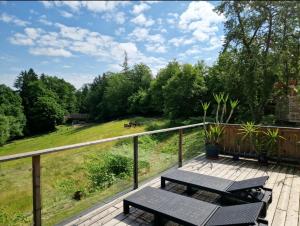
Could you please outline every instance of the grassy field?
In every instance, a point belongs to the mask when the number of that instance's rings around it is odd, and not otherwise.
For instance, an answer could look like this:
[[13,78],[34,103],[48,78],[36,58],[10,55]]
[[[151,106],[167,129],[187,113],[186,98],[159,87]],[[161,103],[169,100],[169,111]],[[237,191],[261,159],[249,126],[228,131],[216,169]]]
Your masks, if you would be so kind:
[[[133,152],[132,139],[113,142],[42,156],[42,213],[44,225],[52,225],[61,221],[88,208],[106,198],[123,190],[132,186],[132,178],[117,179],[108,189],[91,189],[91,182],[87,174],[87,163],[91,161],[95,156],[101,159],[102,155],[106,153],[111,153],[132,158]],[[82,127],[60,126],[55,132],[45,135],[18,140],[0,147],[0,155],[6,155],[83,142],[161,128],[168,127],[169,123],[167,120],[150,118],[136,118],[132,120],[141,120],[144,125],[133,128],[124,128],[124,123],[128,123],[129,120],[124,120],[114,121],[97,125],[93,124]],[[0,164],[0,225],[30,225],[32,216],[31,213],[32,209],[31,168],[31,159],[30,158]],[[149,164],[149,169],[145,170],[140,170],[140,181],[144,180],[157,174],[176,164],[177,160],[178,136],[177,132],[169,132],[171,133],[140,137],[139,142],[139,159]],[[203,142],[199,129],[194,129],[186,132],[184,136],[184,158],[187,159],[199,154],[202,152]],[[75,201],[72,197],[75,191],[82,191],[85,196],[79,201]]]

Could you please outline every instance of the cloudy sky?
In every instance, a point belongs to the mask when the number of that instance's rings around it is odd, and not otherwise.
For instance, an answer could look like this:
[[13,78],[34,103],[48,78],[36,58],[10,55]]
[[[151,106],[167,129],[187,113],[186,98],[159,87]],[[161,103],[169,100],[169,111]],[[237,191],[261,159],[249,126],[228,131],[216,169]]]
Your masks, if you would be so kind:
[[119,2],[115,1],[109,2],[72,1],[60,2],[43,2],[0,2],[0,83],[11,86],[20,71],[32,68],[37,72],[61,77],[73,84],[78,88],[85,83],[91,82],[95,76],[107,71],[118,71],[123,60],[125,51],[127,51],[130,65],[142,62],[149,66],[154,74],[171,60],[176,59],[183,63],[194,63],[199,60],[203,60],[210,65],[214,62],[222,46],[224,17],[215,13],[213,9],[217,2],[189,2],[185,1],[169,2],[148,1],[142,2]]

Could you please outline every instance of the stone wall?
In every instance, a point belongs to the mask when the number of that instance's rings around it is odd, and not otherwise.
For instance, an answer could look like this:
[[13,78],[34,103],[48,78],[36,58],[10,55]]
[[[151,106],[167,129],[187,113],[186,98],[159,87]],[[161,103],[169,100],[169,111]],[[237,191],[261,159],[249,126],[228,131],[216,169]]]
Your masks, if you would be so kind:
[[293,122],[300,123],[300,96],[289,96],[287,97],[283,97],[279,99],[278,100],[276,106],[276,116],[278,120],[283,121]]

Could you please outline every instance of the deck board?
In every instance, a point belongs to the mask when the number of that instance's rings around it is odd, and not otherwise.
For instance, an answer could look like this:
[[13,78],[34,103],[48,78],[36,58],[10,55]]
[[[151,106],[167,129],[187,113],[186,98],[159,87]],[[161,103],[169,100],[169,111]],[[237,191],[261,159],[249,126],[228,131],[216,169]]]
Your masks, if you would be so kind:
[[[181,169],[183,170],[220,177],[233,180],[240,180],[267,175],[270,176],[265,186],[273,189],[273,201],[269,206],[266,219],[269,221],[269,225],[276,226],[285,226],[300,225],[300,170],[292,167],[281,166],[277,165],[261,166],[255,161],[245,161],[247,160],[234,161],[230,158],[223,157],[218,160],[208,160],[204,157],[198,157],[185,164]],[[154,219],[152,215],[143,211],[131,207],[130,214],[123,215],[123,199],[136,191],[130,191],[129,193],[117,198],[111,202],[106,204],[78,217],[64,225],[78,225],[82,226],[97,225],[115,225],[119,226],[132,225],[136,226],[151,225]],[[193,198],[209,202],[216,202],[218,195],[199,190],[193,194]],[[182,195],[186,195],[184,186],[171,183],[167,183],[165,189]],[[160,178],[158,177],[142,185],[139,190],[146,186],[150,186],[160,188]],[[172,226],[179,225],[172,222],[167,222],[166,226]]]

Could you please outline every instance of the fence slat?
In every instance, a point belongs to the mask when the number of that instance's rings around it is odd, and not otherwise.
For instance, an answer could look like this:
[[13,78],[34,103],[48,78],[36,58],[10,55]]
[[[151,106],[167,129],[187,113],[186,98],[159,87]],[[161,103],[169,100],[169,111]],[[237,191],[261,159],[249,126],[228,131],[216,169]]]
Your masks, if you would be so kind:
[[33,196],[33,218],[34,226],[41,226],[41,196],[40,177],[40,157],[39,155],[37,156],[33,156],[32,159],[32,176]]

